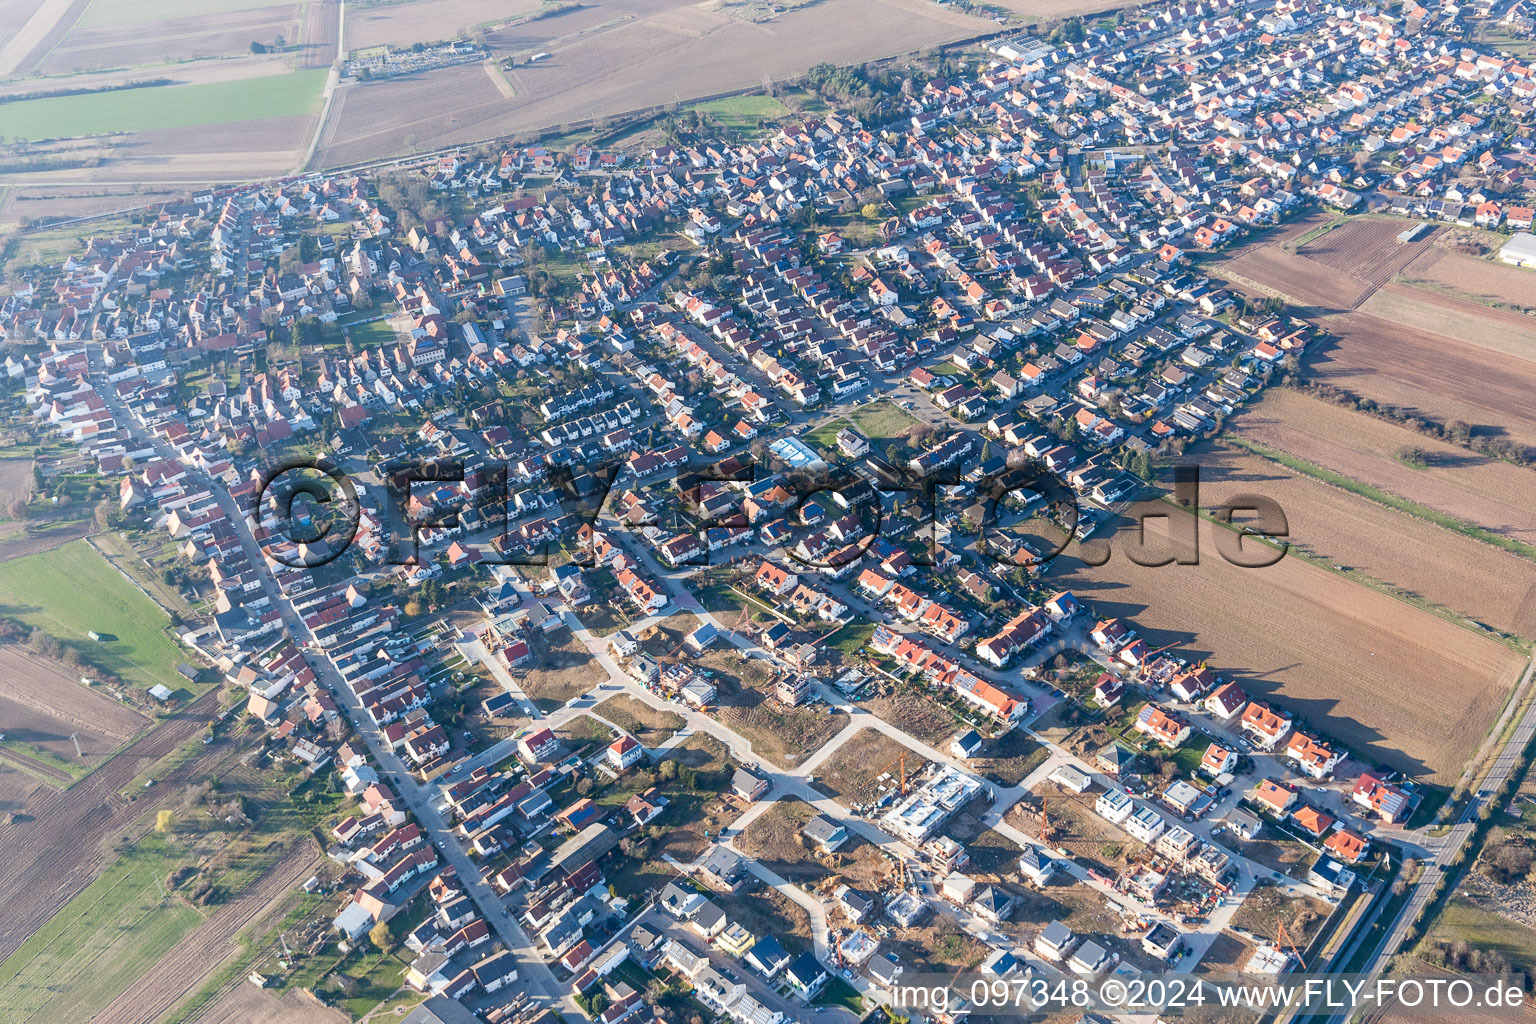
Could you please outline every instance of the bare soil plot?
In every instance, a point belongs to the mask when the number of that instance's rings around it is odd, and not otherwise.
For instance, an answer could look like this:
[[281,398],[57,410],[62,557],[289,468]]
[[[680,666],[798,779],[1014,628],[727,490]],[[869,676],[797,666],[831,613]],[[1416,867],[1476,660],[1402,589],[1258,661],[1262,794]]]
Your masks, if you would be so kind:
[[[1258,493],[1277,501],[1287,516],[1291,542],[1310,556],[1387,584],[1403,594],[1514,633],[1536,626],[1536,618],[1525,623],[1520,607],[1536,576],[1536,567],[1527,559],[1288,469],[1271,460],[1240,449],[1214,444],[1201,446],[1197,456],[1201,470],[1202,500],[1207,506],[1219,506],[1244,493]],[[1399,463],[1408,474],[1419,472]]]
[[1019,785],[1027,775],[1045,761],[1049,755],[1048,749],[1031,738],[1020,729],[1014,729],[997,739],[989,742],[983,748],[982,755],[970,762],[971,769],[989,780],[1004,786]]
[[685,725],[683,718],[671,712],[656,709],[632,696],[626,694],[613,697],[600,703],[593,709],[594,713],[633,734],[644,747],[653,748],[664,742]]
[[960,928],[947,904],[938,903],[931,917],[920,927],[899,930],[900,940],[892,945],[909,972],[917,973],[950,973],[977,968],[992,951],[986,943]]
[[[1247,569],[1232,565],[1218,553],[1213,524],[1199,523],[1200,564],[1141,567],[1124,555],[1123,546],[1102,568],[1087,567],[1070,551],[1053,562],[1052,575],[1088,602],[1096,614],[1132,620],[1151,645],[1179,644],[1185,657],[1209,660],[1215,671],[1235,677],[1250,695],[1268,697],[1360,756],[1438,782],[1454,777],[1495,720],[1524,664],[1523,656],[1491,639],[1297,558],[1284,558],[1268,568]],[[1149,541],[1174,553],[1166,519],[1146,521]]]
[[1246,895],[1231,921],[1231,927],[1247,931],[1271,940],[1275,940],[1279,924],[1283,922],[1288,935],[1297,946],[1304,949],[1326,921],[1332,910],[1330,905],[1303,894],[1288,894],[1277,886],[1263,885],[1256,888]]
[[305,19],[302,26],[299,44],[302,48],[298,66],[312,68],[327,68],[335,61],[337,54],[337,35],[340,30],[341,14],[341,0],[310,0],[304,8]]
[[[1387,283],[1360,305],[1359,310],[1392,322],[1442,335],[1460,342],[1485,348],[1500,354],[1526,360],[1536,359],[1536,317],[1511,309],[1496,308],[1476,301],[1399,283]],[[1536,274],[1529,285],[1536,291]]]
[[44,785],[38,778],[17,768],[0,763],[0,821],[12,813],[24,813],[24,809]]
[[26,73],[35,69],[37,61],[67,33],[89,4],[91,0],[44,0],[40,4],[24,0],[7,0],[0,8],[0,37],[5,41],[0,46],[0,77],[8,77],[15,73]]
[[1377,286],[1382,285],[1420,256],[1430,251],[1434,243],[1435,230],[1430,231],[1410,243],[1397,242],[1397,237],[1406,227],[1401,221],[1354,217],[1298,247],[1298,253],[1306,259],[1337,272],[1347,273]]
[[814,946],[809,915],[801,906],[774,888],[765,885],[750,891],[741,891],[728,897],[715,897],[732,921],[739,921],[754,935],[773,935],[791,955],[812,951]]
[[[925,759],[910,751],[898,740],[875,729],[863,729],[848,739],[818,768],[817,786],[846,806],[875,799],[882,791],[898,785],[899,757],[906,752],[906,772],[910,780],[928,763]],[[882,782],[881,775],[891,776]]]
[[591,745],[597,743],[606,744],[614,738],[608,726],[587,714],[583,714],[571,718],[554,730],[557,737],[573,752],[586,752],[589,756],[593,753],[585,749]]
[[0,646],[0,719],[7,742],[19,743],[61,760],[79,763],[71,735],[78,737],[86,766],[93,766],[150,723],[150,718],[80,683],[78,674],[15,645]]
[[[1047,782],[1040,786],[1036,796],[1044,798],[1050,829],[1050,845],[1067,849],[1074,858],[1106,874],[1114,875],[1128,865],[1130,848],[1135,845],[1122,830],[1094,813],[1091,802],[1099,795],[1096,788],[1082,795],[1068,793],[1055,783]],[[1029,836],[1039,835],[1041,802],[1037,799],[1022,801],[1009,810],[1004,819]]]
[[251,40],[270,42],[280,35],[292,41],[299,31],[300,4],[291,4],[216,13],[187,12],[187,16],[142,22],[132,25],[77,26],[37,64],[41,74],[58,74],[249,53]]
[[961,729],[952,712],[931,695],[914,684],[890,684],[879,696],[861,702],[862,707],[917,739],[931,745],[939,745]]
[[1252,954],[1254,947],[1224,930],[1215,939],[1207,949],[1196,970],[1203,973],[1234,973],[1240,970]]
[[1480,303],[1519,308],[1532,308],[1536,303],[1532,296],[1536,284],[1531,271],[1490,260],[1438,248],[1433,253],[1427,254],[1402,272],[1400,279],[1406,283],[1446,289]]
[[1017,878],[1017,860],[1023,851],[1011,840],[984,824],[983,816],[991,805],[985,796],[977,796],[957,812],[944,827],[943,832],[963,845],[971,857],[971,863],[965,872],[981,881],[998,882]]
[[427,42],[481,26],[505,23],[538,11],[541,6],[538,0],[413,0],[404,2],[349,7],[346,19],[346,46],[352,51],[383,45],[407,46],[418,41]]
[[1299,840],[1279,837],[1271,828],[1268,834],[1253,840],[1244,840],[1234,836],[1229,839],[1228,846],[1243,857],[1264,865],[1277,872],[1295,879],[1305,878],[1307,868],[1316,857],[1315,853]]
[[749,740],[756,754],[781,767],[793,767],[818,750],[848,723],[845,716],[827,714],[824,706],[787,707],[770,695],[772,674],[763,661],[744,658],[735,647],[721,646],[705,651],[696,662],[712,670],[717,692],[716,708],[722,723]]
[[536,662],[523,673],[519,681],[525,693],[547,712],[586,692],[607,679],[607,675],[587,648],[570,633],[556,633],[551,639],[534,642]]
[[[1267,391],[1262,401],[1234,417],[1228,424],[1238,435],[1451,516],[1526,543],[1536,543],[1536,472],[1435,440],[1401,426],[1290,389],[1278,388]],[[1398,456],[1414,447],[1424,453],[1424,467],[1409,466]]]
[[1536,362],[1511,358],[1498,352],[1360,312],[1330,317],[1325,324],[1331,340],[1307,352],[1308,376],[1356,395],[1401,408],[1441,423],[1460,419],[1486,435],[1504,436],[1523,444],[1536,444],[1536,406],[1528,400],[1536,381]]
[[198,1018],[200,1024],[346,1024],[350,1019],[349,1015],[336,1009],[325,1007],[301,992],[288,993],[282,996],[256,988],[250,984],[242,981],[230,989],[227,995]]
[[794,883],[813,887],[829,876],[829,870],[820,860],[811,841],[800,835],[804,826],[819,813],[815,808],[798,799],[790,797],[778,800],[749,824],[743,832],[733,840],[735,846],[769,870]]
[[1278,295],[1295,304],[1331,311],[1352,310],[1369,294],[1372,284],[1347,272],[1337,271],[1266,241],[1242,249],[1212,267],[1213,273],[1229,278],[1246,289]]
[[59,184],[98,181],[117,182],[146,178],[157,182],[238,179],[284,174],[296,165],[318,115],[302,114],[287,116],[143,131],[116,138],[105,153],[106,158],[99,167],[29,175],[29,182]]
[[25,458],[0,458],[0,512],[13,501],[27,499],[31,494],[33,482],[32,471],[32,460]]
[[1395,238],[1406,226],[1399,222],[1369,218],[1351,218],[1290,251],[1291,243],[1334,219],[1330,214],[1315,214],[1242,247],[1212,268],[1217,274],[1229,276],[1246,288],[1275,293],[1297,304],[1334,312],[1353,310],[1394,275],[1433,248],[1433,232],[1412,243],[1398,243]]

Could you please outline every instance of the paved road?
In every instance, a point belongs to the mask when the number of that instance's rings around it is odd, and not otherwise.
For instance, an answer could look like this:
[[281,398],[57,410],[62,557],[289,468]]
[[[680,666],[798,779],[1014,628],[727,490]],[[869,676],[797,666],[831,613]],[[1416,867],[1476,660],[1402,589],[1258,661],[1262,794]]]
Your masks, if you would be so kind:
[[[367,745],[381,775],[405,803],[441,854],[456,870],[460,880],[483,916],[518,962],[519,985],[536,1001],[557,1008],[574,1010],[567,993],[497,894],[484,881],[479,867],[464,852],[448,824],[436,810],[434,791],[417,783],[404,763],[396,756],[330,660],[323,655],[308,659],[322,682],[351,719],[356,730]],[[311,648],[311,652],[323,651],[309,627],[302,621],[276,582],[242,512],[226,490],[214,483],[210,488],[227,520],[231,523],[269,601],[278,609],[290,636]],[[177,453],[145,432],[118,400],[113,389],[105,386],[98,389],[120,423],[141,439],[153,444],[159,457],[177,463]]]
[[[1536,701],[1521,716],[1508,740],[1494,757],[1481,784],[1458,815],[1454,824],[1439,846],[1432,860],[1426,863],[1410,897],[1400,909],[1379,946],[1360,968],[1361,973],[1371,974],[1380,970],[1386,961],[1400,950],[1410,929],[1429,903],[1436,883],[1446,874],[1450,863],[1475,834],[1478,812],[1524,764],[1524,753],[1536,732]],[[1534,653],[1518,689],[1523,691],[1536,671],[1536,653]],[[1343,1024],[1351,1015],[1350,1011],[1341,1010],[1329,1018],[1328,1024]]]

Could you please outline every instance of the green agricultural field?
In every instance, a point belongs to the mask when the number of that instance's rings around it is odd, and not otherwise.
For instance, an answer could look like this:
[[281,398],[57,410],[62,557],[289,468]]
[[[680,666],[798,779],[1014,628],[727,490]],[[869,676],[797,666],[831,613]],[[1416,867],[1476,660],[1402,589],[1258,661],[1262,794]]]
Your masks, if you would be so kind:
[[4,105],[3,118],[8,138],[30,140],[185,127],[314,113],[319,110],[326,70],[309,70],[264,77],[196,85],[165,86],[29,100]]
[[[202,692],[177,674],[174,667],[186,658],[178,644],[164,631],[170,618],[128,581],[83,539],[47,552],[0,563],[0,613],[47,632],[81,653],[82,660],[116,674],[129,684],[147,688],[157,683]],[[90,630],[116,638],[97,643],[88,638]]]
[[100,877],[66,905],[0,965],[0,1020],[18,1024],[40,1021],[83,1021],[91,1018],[202,921],[202,914],[190,905],[164,894],[163,880],[181,861],[181,855],[156,833],[149,833],[112,863]]

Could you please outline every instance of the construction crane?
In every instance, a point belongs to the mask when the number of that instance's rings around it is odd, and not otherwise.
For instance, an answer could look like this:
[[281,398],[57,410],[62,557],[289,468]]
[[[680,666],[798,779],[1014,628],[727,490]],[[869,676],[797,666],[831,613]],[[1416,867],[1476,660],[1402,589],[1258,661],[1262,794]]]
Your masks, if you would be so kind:
[[1299,950],[1289,935],[1283,921],[1277,922],[1277,945],[1281,948],[1287,948],[1296,959],[1302,970],[1306,971],[1306,964]]
[[1041,803],[1039,841],[1044,845],[1049,846],[1049,837],[1050,833],[1048,811],[1048,795],[1042,794]]
[[867,780],[866,785],[875,780],[878,776],[887,772],[893,767],[899,767],[899,775],[901,792],[903,796],[907,795],[907,779],[905,767],[907,754],[904,750],[898,758],[877,771]]

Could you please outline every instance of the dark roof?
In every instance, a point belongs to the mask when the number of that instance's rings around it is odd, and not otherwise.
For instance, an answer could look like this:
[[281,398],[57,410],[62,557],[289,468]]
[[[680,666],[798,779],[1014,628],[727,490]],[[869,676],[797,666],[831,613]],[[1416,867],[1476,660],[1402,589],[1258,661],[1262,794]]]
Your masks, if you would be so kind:
[[826,970],[813,954],[807,952],[802,954],[788,966],[788,970],[803,986],[809,986],[821,975],[825,974]]
[[747,953],[745,959],[752,965],[763,971],[772,971],[789,959],[789,955],[773,935],[765,935],[757,939]]
[[478,1018],[461,1004],[455,1000],[440,996],[434,996],[422,1003],[403,1020],[402,1024],[481,1024]]

